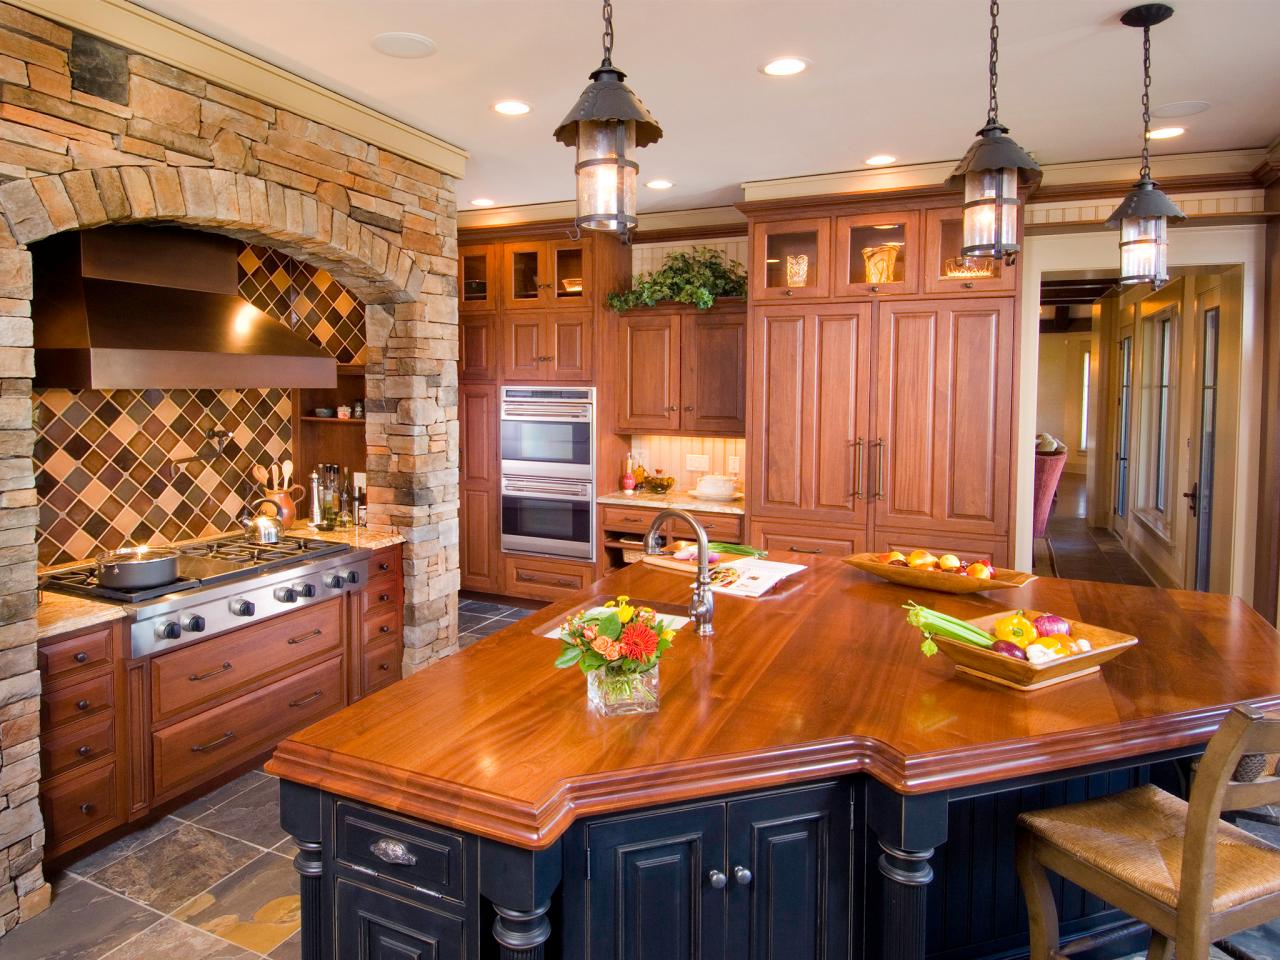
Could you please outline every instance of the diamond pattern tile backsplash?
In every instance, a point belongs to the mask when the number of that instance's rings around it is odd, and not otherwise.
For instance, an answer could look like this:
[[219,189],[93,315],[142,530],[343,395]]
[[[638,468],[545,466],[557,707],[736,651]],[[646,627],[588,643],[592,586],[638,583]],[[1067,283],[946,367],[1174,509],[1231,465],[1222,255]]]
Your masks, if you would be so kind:
[[[291,456],[291,393],[284,389],[107,391],[47,389],[34,391],[36,485],[39,497],[38,554],[44,566],[83,559],[129,542],[157,544],[239,530],[236,517],[255,488],[250,467]],[[363,307],[324,270],[295,261],[269,248],[247,245],[240,255],[241,295],[333,354],[340,363],[363,363],[365,354]],[[230,433],[223,456],[217,456],[205,433],[217,427]],[[172,461],[198,454],[210,454],[210,460],[172,468]]]

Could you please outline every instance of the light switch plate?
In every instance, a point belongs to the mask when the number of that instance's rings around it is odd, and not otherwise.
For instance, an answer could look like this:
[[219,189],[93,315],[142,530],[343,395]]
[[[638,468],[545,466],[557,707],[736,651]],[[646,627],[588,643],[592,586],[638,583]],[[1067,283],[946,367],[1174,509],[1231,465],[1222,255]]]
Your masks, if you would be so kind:
[[730,474],[736,474],[741,472],[741,458],[737,456],[729,456],[727,462],[727,469]]
[[704,472],[709,470],[709,455],[687,454],[685,461],[685,470],[693,472],[699,471]]

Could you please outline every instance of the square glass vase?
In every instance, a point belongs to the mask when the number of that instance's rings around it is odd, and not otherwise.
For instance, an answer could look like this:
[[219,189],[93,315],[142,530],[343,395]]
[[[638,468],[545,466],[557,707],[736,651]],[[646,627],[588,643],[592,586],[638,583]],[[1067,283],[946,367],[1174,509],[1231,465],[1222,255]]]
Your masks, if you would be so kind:
[[602,668],[589,672],[586,677],[588,700],[593,710],[603,716],[619,716],[657,712],[659,708],[659,677],[658,664],[641,673],[615,672]]

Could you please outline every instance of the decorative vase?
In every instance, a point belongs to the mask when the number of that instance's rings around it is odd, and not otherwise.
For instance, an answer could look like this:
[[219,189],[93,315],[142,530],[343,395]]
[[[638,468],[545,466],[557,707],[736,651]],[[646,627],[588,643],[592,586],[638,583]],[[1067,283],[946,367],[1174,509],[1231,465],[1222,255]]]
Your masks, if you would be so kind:
[[793,288],[803,287],[807,285],[808,281],[809,257],[804,254],[786,256],[785,262],[786,272],[786,283],[788,287]]
[[890,242],[877,246],[863,248],[862,253],[864,259],[866,282],[874,284],[881,284],[893,282],[896,264],[900,250],[903,244],[899,242]]
[[658,712],[659,704],[659,680],[658,663],[651,668],[639,673],[612,670],[607,666],[592,671],[586,675],[588,700],[593,709],[602,716],[618,716]]

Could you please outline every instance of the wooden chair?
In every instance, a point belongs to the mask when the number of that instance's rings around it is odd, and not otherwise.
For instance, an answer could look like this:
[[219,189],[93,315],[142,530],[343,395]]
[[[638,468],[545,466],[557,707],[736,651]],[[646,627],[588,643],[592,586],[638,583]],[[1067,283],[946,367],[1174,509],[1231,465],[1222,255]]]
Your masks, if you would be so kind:
[[1171,960],[1176,943],[1178,960],[1207,960],[1212,942],[1280,916],[1280,850],[1220,819],[1222,813],[1280,802],[1280,778],[1270,772],[1249,783],[1233,780],[1241,755],[1280,752],[1280,718],[1267,717],[1252,708],[1237,706],[1226,716],[1199,763],[1188,803],[1151,785],[1139,787],[1112,796],[1018,816],[1017,868],[1028,905],[1032,960],[1060,958],[1058,917],[1046,867],[1152,927],[1148,960]]

